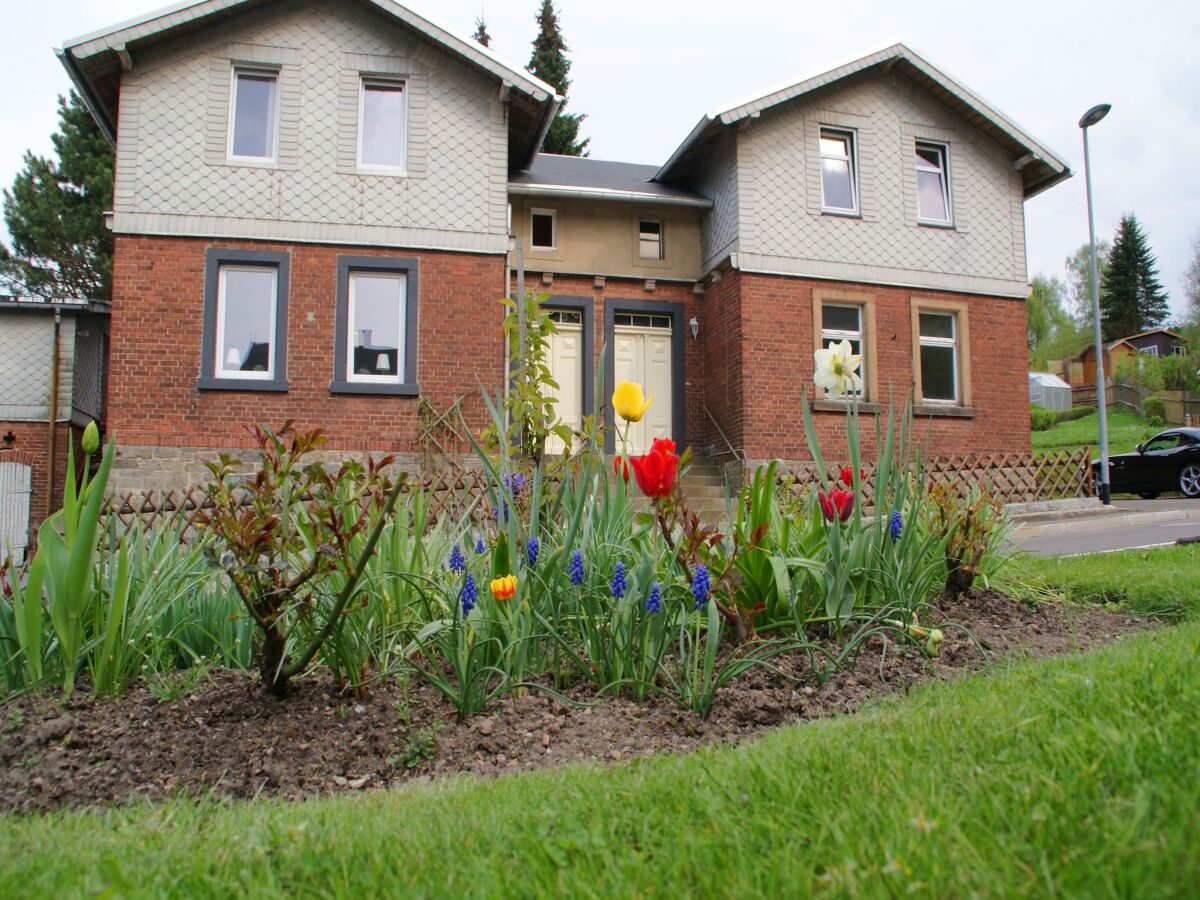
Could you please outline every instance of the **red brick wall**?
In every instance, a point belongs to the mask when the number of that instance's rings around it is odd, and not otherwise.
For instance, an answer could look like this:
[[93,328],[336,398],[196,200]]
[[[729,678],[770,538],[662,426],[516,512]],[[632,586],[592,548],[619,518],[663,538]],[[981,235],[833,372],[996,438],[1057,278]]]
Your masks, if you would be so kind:
[[[687,444],[700,449],[709,445],[708,425],[704,410],[706,366],[703,338],[704,331],[702,306],[690,283],[657,282],[654,291],[645,290],[645,280],[621,278],[607,278],[602,288],[596,288],[593,277],[555,275],[551,286],[543,284],[541,272],[526,272],[526,289],[540,293],[593,299],[595,367],[606,340],[604,329],[606,298],[639,301],[675,302],[683,304],[684,340],[684,365],[685,431]],[[693,340],[686,325],[694,315],[701,320],[701,340]],[[607,383],[604,387],[606,396],[611,394],[613,385]],[[585,385],[585,391],[591,392],[592,385]],[[515,273],[512,282],[515,291]]]
[[[30,522],[33,532],[51,512],[60,508],[67,464],[68,444],[73,440],[77,468],[82,458],[82,451],[78,441],[82,434],[82,429],[73,429],[66,423],[57,423],[53,492],[48,503],[48,476],[50,469],[48,457],[48,426],[46,422],[12,421],[0,420],[0,437],[10,433],[15,437],[10,449],[17,454],[10,460],[28,464],[31,468]],[[0,441],[0,461],[6,461],[5,452],[11,446]]]
[[[1030,449],[1026,352],[1026,316],[1024,303],[1014,299],[742,273],[738,280],[743,330],[745,446],[748,459],[809,459],[802,423],[802,389],[811,401],[814,391],[813,290],[842,289],[873,295],[876,321],[875,345],[879,392],[885,405],[891,397],[899,407],[914,386],[911,299],[915,295],[962,301],[968,304],[971,403],[975,418],[925,417],[917,420],[917,443],[931,454],[959,454],[982,451],[1017,451]],[[845,413],[821,412],[813,414],[825,456],[844,459],[846,451]],[[874,453],[874,424],[864,417],[861,430],[865,451]],[[707,292],[705,302],[725,289],[727,278]]]
[[[245,426],[257,422],[277,427],[290,418],[303,428],[321,426],[329,433],[329,450],[417,450],[418,397],[330,394],[333,371],[337,256],[342,255],[414,256],[420,260],[418,378],[423,395],[441,412],[459,395],[466,394],[465,408],[473,428],[483,426],[486,417],[476,383],[491,386],[501,383],[503,352],[500,328],[505,262],[503,256],[380,248],[185,238],[117,236],[114,261],[107,426],[121,444],[190,447],[250,447]],[[289,252],[287,393],[204,391],[195,389],[200,370],[205,254],[208,246]]]
[[736,270],[726,269],[718,283],[710,285],[704,294],[701,306],[701,341],[707,370],[705,384],[705,403],[720,427],[719,433],[705,415],[705,424],[710,434],[707,442],[714,452],[725,455],[724,459],[731,459],[727,440],[738,451],[745,445],[747,427],[753,429],[753,423],[747,421],[745,404],[746,378],[750,372],[748,349],[745,341],[742,317],[741,274]]

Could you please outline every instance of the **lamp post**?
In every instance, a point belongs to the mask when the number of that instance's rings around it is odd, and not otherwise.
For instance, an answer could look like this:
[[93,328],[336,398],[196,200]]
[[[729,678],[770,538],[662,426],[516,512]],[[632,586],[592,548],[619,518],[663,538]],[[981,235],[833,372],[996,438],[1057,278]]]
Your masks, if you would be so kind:
[[1088,129],[1102,120],[1110,112],[1111,104],[1099,104],[1089,109],[1078,122],[1083,134],[1085,179],[1088,211],[1092,300],[1097,381],[1097,403],[1099,423],[1099,444],[1101,460],[1100,473],[1100,497],[1104,505],[1111,505],[1107,432],[1107,417],[1102,336],[1093,203],[1090,174],[1090,162],[1088,138]]

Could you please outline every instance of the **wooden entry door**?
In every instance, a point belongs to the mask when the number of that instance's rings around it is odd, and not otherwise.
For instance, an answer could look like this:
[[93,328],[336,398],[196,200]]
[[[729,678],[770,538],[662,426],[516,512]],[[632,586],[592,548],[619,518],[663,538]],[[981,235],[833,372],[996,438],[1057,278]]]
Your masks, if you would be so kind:
[[[641,421],[629,425],[629,453],[636,455],[646,452],[655,438],[671,438],[673,434],[673,399],[672,318],[668,315],[617,313],[614,317],[614,365],[616,382],[627,380],[641,385],[648,396],[653,395],[654,401]],[[624,428],[624,421],[618,421],[619,428]],[[617,451],[621,449],[618,436]]]
[[[582,315],[579,311],[556,310],[549,313],[558,332],[550,336],[547,358],[551,376],[558,385],[556,412],[557,418],[574,431],[578,431],[582,428],[583,392],[586,387],[583,383],[583,342]],[[548,455],[561,455],[566,445],[558,436],[552,435],[547,438],[545,450]]]

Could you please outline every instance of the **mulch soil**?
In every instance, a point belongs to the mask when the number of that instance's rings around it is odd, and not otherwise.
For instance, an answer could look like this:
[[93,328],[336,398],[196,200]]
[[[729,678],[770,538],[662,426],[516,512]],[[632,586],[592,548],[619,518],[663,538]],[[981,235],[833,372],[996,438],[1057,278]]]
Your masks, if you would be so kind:
[[[231,670],[215,670],[188,696],[162,703],[140,681],[120,698],[92,698],[81,692],[68,699],[47,692],[18,698],[0,709],[0,810],[35,811],[182,795],[244,798],[267,794],[293,798],[375,788],[454,773],[486,775],[565,764],[578,760],[611,761],[687,750],[710,743],[736,741],[785,723],[849,713],[873,698],[903,692],[920,681],[953,679],[988,662],[980,648],[958,629],[949,628],[938,659],[925,659],[915,648],[871,638],[858,658],[818,686],[803,654],[776,658],[775,664],[799,683],[762,668],[752,669],[721,690],[706,720],[655,694],[641,702],[620,698],[580,709],[536,691],[499,700],[482,714],[460,724],[446,699],[422,681],[393,678],[374,682],[365,697],[342,696],[329,678],[316,675],[296,681],[292,697],[282,702],[264,693],[252,674]],[[1036,658],[1094,647],[1151,626],[1149,622],[1099,608],[1043,604],[1035,609],[993,592],[975,592],[969,597],[941,604],[947,621],[962,623],[987,650],[989,657],[1024,655]],[[594,690],[585,683],[565,692],[576,701],[594,701]]]

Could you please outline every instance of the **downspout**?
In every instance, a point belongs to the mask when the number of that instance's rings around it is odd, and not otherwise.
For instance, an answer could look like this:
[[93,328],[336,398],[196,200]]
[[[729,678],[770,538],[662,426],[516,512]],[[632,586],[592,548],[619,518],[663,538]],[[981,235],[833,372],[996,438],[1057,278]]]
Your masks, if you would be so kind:
[[50,376],[50,392],[48,400],[48,430],[47,451],[48,461],[46,508],[48,517],[54,510],[55,485],[56,423],[58,412],[61,312],[57,308],[54,313],[52,357],[52,366]]

